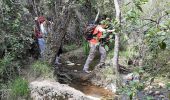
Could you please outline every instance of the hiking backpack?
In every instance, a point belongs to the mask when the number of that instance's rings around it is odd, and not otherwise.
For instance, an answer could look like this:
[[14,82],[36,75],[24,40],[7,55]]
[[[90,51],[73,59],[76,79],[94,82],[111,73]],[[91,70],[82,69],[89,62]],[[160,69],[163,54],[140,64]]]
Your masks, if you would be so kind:
[[88,24],[85,29],[84,34],[85,39],[89,41],[89,40],[93,39],[93,35],[94,37],[93,33],[95,29],[97,26],[96,24]]

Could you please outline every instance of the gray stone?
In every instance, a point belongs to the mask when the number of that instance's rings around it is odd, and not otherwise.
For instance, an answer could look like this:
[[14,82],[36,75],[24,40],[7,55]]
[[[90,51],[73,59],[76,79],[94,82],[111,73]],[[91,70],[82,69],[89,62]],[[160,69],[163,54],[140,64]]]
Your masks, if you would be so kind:
[[30,83],[31,97],[34,100],[45,100],[46,97],[49,100],[53,100],[51,99],[56,100],[62,99],[75,100],[94,100],[90,98],[86,96],[86,95],[79,91],[73,88],[68,86],[69,85],[61,84],[57,82],[45,81],[45,80],[43,81],[35,81]]

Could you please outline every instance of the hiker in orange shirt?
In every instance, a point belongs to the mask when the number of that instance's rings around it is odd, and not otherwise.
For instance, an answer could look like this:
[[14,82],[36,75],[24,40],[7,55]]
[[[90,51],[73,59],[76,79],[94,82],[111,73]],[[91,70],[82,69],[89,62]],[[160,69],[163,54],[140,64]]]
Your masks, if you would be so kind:
[[97,49],[99,49],[100,55],[101,55],[99,64],[96,66],[101,66],[105,64],[106,55],[106,51],[104,47],[100,42],[101,37],[102,39],[103,32],[114,32],[114,28],[113,30],[107,30],[105,29],[107,26],[105,22],[103,21],[101,21],[100,25],[96,25],[98,26],[94,29],[93,34],[94,37],[90,40],[89,39],[89,43],[90,49],[89,54],[83,69],[84,72],[89,73],[91,72],[89,70],[88,72],[89,66],[89,65],[94,58],[96,50]]

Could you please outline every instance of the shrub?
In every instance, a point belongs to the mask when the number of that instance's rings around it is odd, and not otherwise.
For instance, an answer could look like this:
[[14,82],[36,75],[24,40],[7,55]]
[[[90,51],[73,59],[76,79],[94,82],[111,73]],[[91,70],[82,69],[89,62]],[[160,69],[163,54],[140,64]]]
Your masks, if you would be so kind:
[[11,91],[13,96],[16,97],[20,96],[25,97],[23,96],[28,96],[29,92],[29,90],[28,81],[24,79],[20,78],[16,78],[10,85]]
[[33,64],[31,67],[31,68],[33,71],[34,75],[39,76],[40,75],[44,77],[52,77],[53,75],[53,73],[51,69],[49,68],[51,68],[50,65],[44,62],[38,61],[37,61],[34,63]]
[[85,55],[88,55],[90,49],[89,44],[87,41],[83,40],[83,51]]

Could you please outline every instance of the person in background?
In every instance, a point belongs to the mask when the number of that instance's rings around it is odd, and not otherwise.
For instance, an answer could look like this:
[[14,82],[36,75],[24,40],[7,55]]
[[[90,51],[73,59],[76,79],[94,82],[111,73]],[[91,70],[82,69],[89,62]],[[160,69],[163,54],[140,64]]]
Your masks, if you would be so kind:
[[38,42],[38,44],[40,52],[40,58],[44,59],[45,45],[45,41],[44,37],[46,33],[47,35],[47,33],[44,28],[43,25],[44,24],[46,19],[44,18],[46,17],[41,16],[39,17],[35,17],[35,24],[36,24],[34,28],[35,37],[37,38]]

